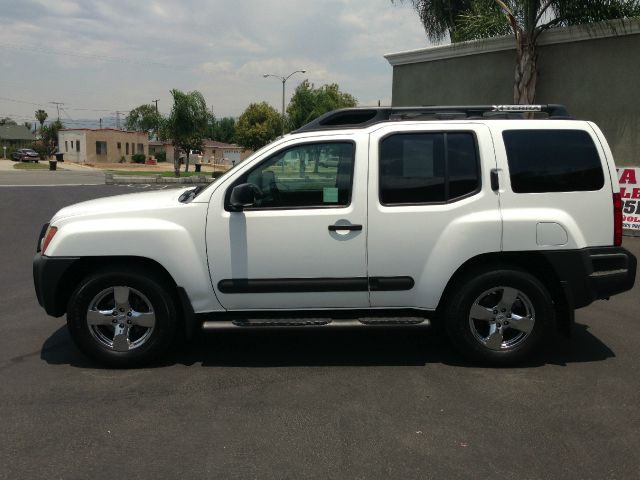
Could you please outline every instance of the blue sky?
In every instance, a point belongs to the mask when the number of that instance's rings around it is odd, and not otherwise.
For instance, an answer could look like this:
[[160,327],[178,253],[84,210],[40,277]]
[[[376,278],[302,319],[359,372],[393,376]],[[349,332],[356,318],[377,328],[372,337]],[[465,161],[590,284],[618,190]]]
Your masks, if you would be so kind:
[[264,100],[280,109],[281,85],[276,79],[262,77],[263,73],[286,74],[298,69],[307,69],[307,75],[293,77],[287,84],[287,97],[303,77],[318,85],[335,82],[365,105],[390,104],[392,69],[382,55],[387,53],[424,47],[427,41],[417,16],[408,4],[392,4],[390,0],[269,0],[203,1],[199,0],[131,2],[127,0],[0,0],[0,117],[9,115],[20,121],[33,120],[33,111],[41,106],[54,118],[55,108],[49,101],[65,102],[61,118],[65,121],[114,116],[116,110],[125,111],[158,98],[160,112],[167,113],[171,108],[170,88],[201,91],[217,116],[239,115],[249,103]]

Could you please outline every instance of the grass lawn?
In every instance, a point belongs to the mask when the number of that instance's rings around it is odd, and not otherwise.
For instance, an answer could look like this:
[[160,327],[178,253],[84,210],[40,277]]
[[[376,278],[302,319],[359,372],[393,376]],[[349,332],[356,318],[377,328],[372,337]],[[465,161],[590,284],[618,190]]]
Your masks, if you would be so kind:
[[[48,161],[42,161],[39,163],[25,162],[21,162],[14,164],[13,168],[20,170],[48,170],[49,166]],[[57,170],[64,170],[61,168],[57,168]]]

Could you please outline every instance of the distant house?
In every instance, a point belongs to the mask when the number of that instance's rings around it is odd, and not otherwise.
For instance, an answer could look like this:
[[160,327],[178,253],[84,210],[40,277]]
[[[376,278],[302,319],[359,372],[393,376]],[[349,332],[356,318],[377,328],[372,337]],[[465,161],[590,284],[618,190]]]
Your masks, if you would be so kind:
[[156,157],[157,153],[164,152],[166,153],[166,162],[173,162],[174,156],[174,147],[170,141],[151,140],[149,143],[149,155]]
[[[241,147],[235,144],[230,144],[212,140],[206,139],[203,141],[202,162],[206,164],[232,165],[245,159],[253,152],[245,150]],[[154,155],[159,152],[166,152],[166,157],[169,162],[173,161],[174,155],[174,147],[171,140],[165,141],[149,141],[149,155]]]
[[63,129],[58,132],[58,147],[60,152],[64,153],[64,160],[82,163],[115,163],[123,161],[129,162],[133,154],[142,154],[146,157],[149,153],[149,140],[146,132],[136,132],[105,128],[106,129]]
[[0,128],[0,147],[5,146],[7,147],[20,148],[30,147],[35,140],[35,136],[30,130],[30,129],[23,125],[2,125]]
[[203,163],[213,163],[221,165],[232,165],[238,163],[246,158],[246,154],[243,158],[243,148],[235,144],[231,144],[207,139],[208,140],[204,140],[203,157]]

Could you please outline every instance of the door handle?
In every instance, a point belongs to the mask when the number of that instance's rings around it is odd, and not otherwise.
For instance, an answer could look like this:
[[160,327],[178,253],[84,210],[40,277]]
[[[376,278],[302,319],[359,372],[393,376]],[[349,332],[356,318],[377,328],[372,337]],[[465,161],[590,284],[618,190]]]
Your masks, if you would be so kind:
[[350,225],[330,225],[328,226],[328,230],[334,232],[339,230],[360,231],[363,229],[362,225],[352,224]]
[[493,191],[498,191],[499,189],[499,183],[498,170],[496,169],[492,169],[490,175],[490,179],[491,187]]

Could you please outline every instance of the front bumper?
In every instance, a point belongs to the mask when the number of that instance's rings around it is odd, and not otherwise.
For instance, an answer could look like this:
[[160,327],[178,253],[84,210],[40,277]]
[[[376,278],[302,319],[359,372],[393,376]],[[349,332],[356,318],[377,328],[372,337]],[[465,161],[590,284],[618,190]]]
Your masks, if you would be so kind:
[[48,314],[55,317],[60,317],[66,312],[66,303],[62,301],[60,293],[64,288],[64,278],[69,269],[80,259],[76,257],[48,257],[37,253],[34,258],[33,263],[33,269],[34,285],[38,301]]
[[541,252],[551,264],[563,287],[573,308],[580,308],[588,305],[598,299],[606,299],[613,295],[632,289],[635,282],[637,263],[636,257],[623,247],[592,247],[579,250],[561,250]]

